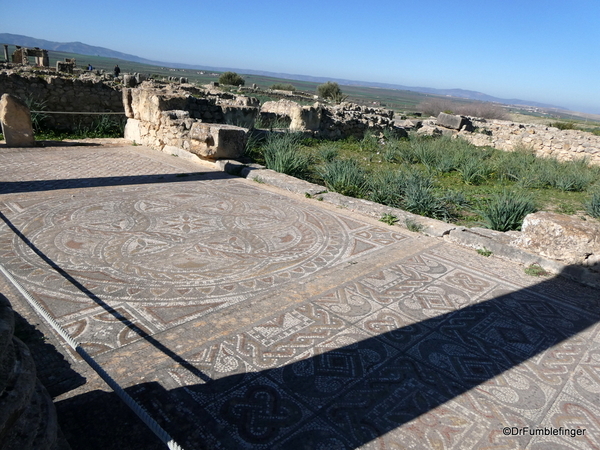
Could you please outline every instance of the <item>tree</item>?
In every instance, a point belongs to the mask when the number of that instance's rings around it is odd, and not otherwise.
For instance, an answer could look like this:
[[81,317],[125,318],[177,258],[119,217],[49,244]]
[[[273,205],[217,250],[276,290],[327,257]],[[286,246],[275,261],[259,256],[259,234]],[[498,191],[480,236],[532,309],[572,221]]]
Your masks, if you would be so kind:
[[234,72],[223,72],[219,78],[219,84],[225,85],[242,86],[245,84],[245,80],[238,74]]
[[338,84],[339,83],[329,81],[324,84],[317,86],[317,92],[320,97],[331,100],[336,103],[340,103],[347,98],[342,92]]

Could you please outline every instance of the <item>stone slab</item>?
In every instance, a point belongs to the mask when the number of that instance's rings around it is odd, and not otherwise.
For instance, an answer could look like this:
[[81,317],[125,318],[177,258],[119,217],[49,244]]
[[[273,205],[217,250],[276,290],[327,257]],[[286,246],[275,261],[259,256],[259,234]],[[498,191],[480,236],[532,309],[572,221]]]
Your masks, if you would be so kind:
[[35,142],[30,112],[26,104],[19,98],[10,94],[3,94],[0,100],[0,121],[3,135],[7,145],[11,147],[31,147],[35,146]]

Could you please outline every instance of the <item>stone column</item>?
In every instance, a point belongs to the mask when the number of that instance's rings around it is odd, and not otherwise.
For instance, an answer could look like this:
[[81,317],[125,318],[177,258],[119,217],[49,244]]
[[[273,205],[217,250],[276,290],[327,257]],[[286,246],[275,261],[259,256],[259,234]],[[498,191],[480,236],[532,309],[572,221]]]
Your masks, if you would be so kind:
[[4,44],[4,56],[5,62],[9,62],[9,61],[8,45]]

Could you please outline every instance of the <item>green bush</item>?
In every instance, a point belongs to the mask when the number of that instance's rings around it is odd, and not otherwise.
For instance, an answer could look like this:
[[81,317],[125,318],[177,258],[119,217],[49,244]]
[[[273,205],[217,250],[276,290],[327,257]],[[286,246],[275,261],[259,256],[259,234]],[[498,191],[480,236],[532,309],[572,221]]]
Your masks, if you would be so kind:
[[565,121],[561,122],[554,122],[548,124],[550,125],[548,126],[557,128],[560,130],[572,130],[577,129],[576,124],[572,122],[568,122]]
[[345,97],[340,88],[338,83],[329,81],[324,84],[317,86],[317,94],[322,98],[331,100],[336,103],[340,103],[340,102],[345,100]]
[[244,86],[245,81],[238,73],[228,71],[221,74],[219,78],[219,84],[226,85],[240,86]]
[[345,195],[360,198],[364,196],[367,185],[365,171],[353,160],[333,160],[323,165],[320,169],[319,174],[325,183],[326,187],[330,190]]
[[536,162],[537,158],[531,149],[523,147],[518,147],[512,152],[498,152],[493,164],[493,168],[496,178],[503,181],[510,181],[517,182],[523,180],[524,176],[530,175],[529,168]]
[[537,211],[535,203],[531,195],[505,190],[503,192],[495,195],[485,203],[482,209],[478,211],[484,220],[486,227],[501,232],[520,229],[523,220],[526,215]]

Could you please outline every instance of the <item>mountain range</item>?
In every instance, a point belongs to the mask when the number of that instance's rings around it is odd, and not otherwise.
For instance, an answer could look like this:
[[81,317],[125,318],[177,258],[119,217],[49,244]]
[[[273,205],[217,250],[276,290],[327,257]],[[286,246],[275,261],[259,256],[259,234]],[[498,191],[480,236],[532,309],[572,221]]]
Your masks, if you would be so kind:
[[315,82],[322,83],[328,81],[333,81],[343,85],[350,85],[412,91],[443,96],[448,96],[487,102],[493,102],[511,105],[519,105],[566,110],[567,108],[527,100],[499,98],[475,91],[460,89],[440,89],[425,87],[418,87],[384,83],[337,79],[303,75],[271,72],[247,69],[242,69],[173,63],[155,61],[97,46],[93,46],[79,42],[73,42],[63,43],[34,38],[26,36],[6,33],[0,33],[0,43],[4,44],[19,45],[25,47],[36,47],[48,50],[114,58],[145,64],[193,70],[208,70],[220,72],[227,71],[233,71],[241,73],[266,76],[294,80]]

